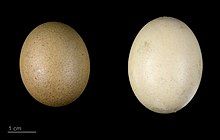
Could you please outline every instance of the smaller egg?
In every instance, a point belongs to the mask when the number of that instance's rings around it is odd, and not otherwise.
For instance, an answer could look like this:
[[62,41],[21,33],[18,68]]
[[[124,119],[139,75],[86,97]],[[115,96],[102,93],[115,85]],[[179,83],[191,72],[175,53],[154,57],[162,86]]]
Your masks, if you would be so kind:
[[147,108],[155,112],[160,113],[172,113],[177,111],[181,109],[188,104],[195,94],[199,86],[201,80],[203,64],[202,61],[202,57],[199,44],[194,34],[186,24],[179,20],[174,18],[168,17],[161,17],[151,21],[144,26],[137,35],[132,45],[129,56],[128,65],[128,72],[130,83],[135,95],[142,104]]
[[74,29],[69,26],[62,23],[56,22],[47,22],[36,27],[27,37],[22,47],[20,58],[20,71],[22,80],[26,88],[29,92],[31,96],[41,103],[45,105],[56,107],[67,105],[71,103],[75,100],[81,95],[87,84],[89,77],[90,70],[90,66],[89,55],[86,46],[84,42],[80,36]]

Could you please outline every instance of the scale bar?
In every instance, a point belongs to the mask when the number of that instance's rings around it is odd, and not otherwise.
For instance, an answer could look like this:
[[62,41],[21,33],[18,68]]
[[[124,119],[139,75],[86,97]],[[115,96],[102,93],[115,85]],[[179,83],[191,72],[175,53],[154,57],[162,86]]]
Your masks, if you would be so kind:
[[8,131],[8,133],[21,133],[19,134],[26,133],[36,133],[36,131]]

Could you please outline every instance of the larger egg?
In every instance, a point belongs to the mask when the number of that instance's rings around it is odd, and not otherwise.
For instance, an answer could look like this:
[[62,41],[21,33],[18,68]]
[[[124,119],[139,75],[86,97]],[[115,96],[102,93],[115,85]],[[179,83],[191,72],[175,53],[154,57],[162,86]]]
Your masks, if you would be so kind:
[[26,88],[33,98],[45,105],[56,107],[63,106],[71,103],[75,100],[81,95],[87,84],[89,78],[90,68],[90,64],[89,55],[86,46],[84,42],[80,36],[74,29],[67,25],[62,23],[56,22],[47,22],[36,27],[27,37],[23,45],[20,56],[20,71],[22,80]]
[[195,94],[199,86],[202,74],[202,70],[203,66],[202,57],[199,44],[194,34],[191,30],[186,24],[179,20],[174,18],[168,17],[161,17],[151,21],[144,26],[137,35],[132,45],[130,52],[128,63],[128,71],[130,83],[133,90],[138,100],[147,108],[155,112],[160,113],[172,113],[177,111],[181,109],[188,104]]

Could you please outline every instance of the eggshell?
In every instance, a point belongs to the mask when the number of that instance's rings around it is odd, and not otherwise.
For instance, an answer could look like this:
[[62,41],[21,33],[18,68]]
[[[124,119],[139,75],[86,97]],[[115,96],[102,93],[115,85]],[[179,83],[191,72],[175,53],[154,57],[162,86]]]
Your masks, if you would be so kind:
[[181,109],[188,104],[195,94],[199,86],[201,79],[203,66],[202,57],[199,44],[194,34],[186,24],[179,20],[174,18],[168,17],[161,17],[147,23],[140,31],[136,37],[132,45],[130,52],[128,63],[128,71],[130,83],[133,90],[138,100],[147,108],[155,112],[160,113],[172,113],[177,111]]
[[87,84],[89,78],[90,68],[90,64],[89,55],[85,44],[82,39],[79,35],[74,29],[69,26],[62,23],[56,22],[47,22],[36,27],[27,37],[22,47],[20,58],[20,71],[22,80],[26,88],[29,92],[31,96],[35,98],[38,101],[45,105],[56,107],[63,106],[69,104],[75,100],[81,95]]

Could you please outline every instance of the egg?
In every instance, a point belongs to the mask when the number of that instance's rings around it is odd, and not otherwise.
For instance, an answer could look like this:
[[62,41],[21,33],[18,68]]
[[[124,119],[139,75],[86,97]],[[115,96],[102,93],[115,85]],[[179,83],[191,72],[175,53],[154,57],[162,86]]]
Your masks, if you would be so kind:
[[147,108],[153,112],[166,114],[169,113],[173,113],[178,111],[188,104],[195,94],[199,86],[201,80],[202,74],[203,65],[202,56],[199,44],[194,34],[191,30],[186,24],[179,20],[175,18],[169,17],[160,17],[151,21],[144,26],[139,32],[133,42],[130,52],[128,62],[128,70],[129,80],[133,91],[138,100]]
[[78,33],[74,29],[67,25],[59,22],[47,22],[36,27],[27,37],[23,44],[20,55],[20,72],[22,80],[26,88],[32,97],[41,103],[48,106],[57,107],[64,106],[70,104],[80,96],[84,90],[87,84],[89,79],[90,67],[90,61],[88,51],[84,42]]

